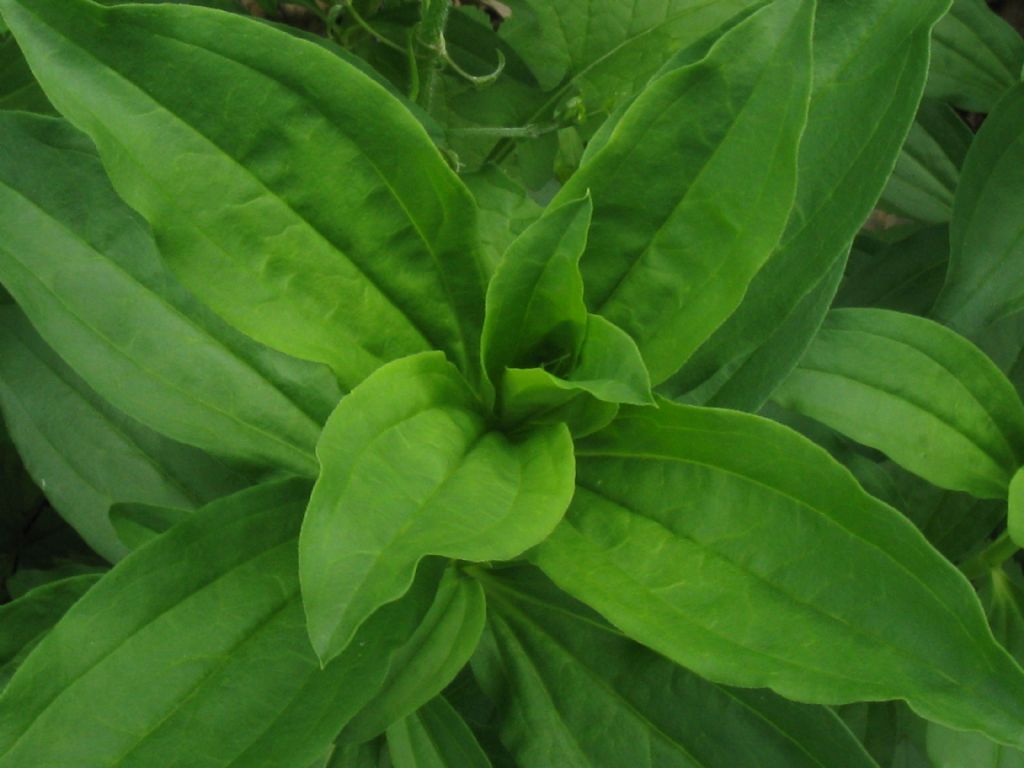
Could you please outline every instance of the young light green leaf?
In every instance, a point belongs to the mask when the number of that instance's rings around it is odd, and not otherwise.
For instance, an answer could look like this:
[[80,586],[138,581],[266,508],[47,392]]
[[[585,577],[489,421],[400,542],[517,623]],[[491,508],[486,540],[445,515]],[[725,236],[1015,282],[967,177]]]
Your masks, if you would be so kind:
[[1011,384],[988,357],[966,339],[932,321],[902,313],[872,309],[834,309],[796,370],[775,393],[774,400],[784,407],[817,420],[863,444],[881,450],[900,465],[940,487],[968,492],[981,498],[1004,498],[1012,475],[1024,461],[1024,406]]
[[474,672],[501,712],[502,736],[523,768],[571,767],[606,768],[649,766],[660,768],[731,768],[752,765],[770,768],[872,768],[875,764],[835,714],[825,708],[789,702],[769,692],[727,688],[705,680],[629,640],[587,608],[561,593],[534,571],[523,568],[481,575],[488,593],[489,611],[488,630],[473,663]]
[[85,574],[54,582],[30,591],[20,598],[0,607],[0,691],[4,688],[19,665],[40,640],[60,619],[69,608],[97,582],[100,574]]
[[[15,113],[0,115],[0,141],[10,150],[0,157],[0,224],[6,236],[0,251],[0,278],[47,342],[98,392],[119,408],[168,436],[242,461],[280,466],[298,474],[315,475],[317,468],[313,452],[322,422],[340,396],[336,383],[314,366],[260,348],[216,319],[181,288],[166,271],[145,224],[116,197],[88,140],[64,121]],[[66,189],[80,190],[77,196],[68,196]]]
[[779,247],[752,282],[740,307],[661,390],[672,398],[700,392],[690,400],[717,406],[757,410],[792,369],[821,324],[841,275],[850,243],[873,208],[889,176],[914,117],[927,71],[931,29],[949,6],[949,0],[861,0],[855,3],[824,3],[816,17],[813,42],[814,79],[807,128],[801,137],[796,202]]
[[[60,111],[93,138],[118,193],[152,223],[162,253],[185,284],[226,319],[257,340],[295,356],[329,363],[345,387],[352,387],[384,361],[433,348],[445,349],[467,372],[478,370],[478,334],[483,312],[483,284],[473,200],[412,115],[383,88],[328,50],[251,19],[195,7],[162,5],[101,8],[85,0],[2,0],[0,9],[43,86]],[[55,45],[62,55],[48,55]]]
[[819,448],[783,426],[751,415],[663,403],[659,410],[624,408],[613,425],[577,444],[577,494],[563,523],[530,556],[559,586],[590,605],[632,637],[712,681],[747,687],[768,687],[794,700],[833,704],[860,700],[905,699],[922,716],[957,728],[979,730],[1004,743],[1024,746],[1024,671],[994,642],[970,584],[896,511],[866,494],[850,474]]
[[388,749],[394,768],[490,768],[491,764],[469,728],[459,715],[443,697],[438,697],[405,719],[394,724],[387,732]]
[[8,429],[31,476],[66,521],[101,555],[113,561],[127,553],[108,519],[109,506],[120,501],[189,508],[243,486],[248,477],[218,463],[200,451],[174,443],[117,412],[90,390],[41,340],[15,306],[0,307],[0,403]]
[[[573,200],[589,188],[594,202],[594,216],[586,251],[581,261],[588,305],[634,337],[656,384],[671,375],[740,302],[748,283],[775,246],[785,224],[795,188],[797,147],[805,121],[810,82],[810,39],[815,3],[798,0],[780,0],[752,15],[721,37],[704,59],[657,76],[618,121],[608,141],[585,161],[554,200]],[[665,172],[665,156],[672,157],[672,172]]]
[[130,550],[136,549],[167,531],[191,515],[189,510],[136,503],[116,503],[110,509],[109,514],[111,523],[122,543]]
[[593,209],[589,194],[579,199],[550,207],[509,246],[488,286],[485,319],[481,341],[484,370],[493,384],[499,382],[504,368],[528,368],[552,365],[555,370],[571,371],[587,333],[587,311],[583,296],[583,280],[579,270],[579,260],[585,248]]
[[949,221],[961,167],[973,138],[971,130],[955,111],[946,104],[926,99],[922,102],[893,172],[879,202],[879,207],[904,217],[926,223],[944,223]]
[[1005,92],[1019,81],[1024,63],[1024,40],[1009,24],[992,10],[984,0],[954,0],[951,9],[935,28],[933,35],[932,57],[926,93],[929,97],[950,102],[963,110],[988,113]]
[[472,656],[484,626],[486,612],[483,591],[477,582],[453,568],[445,572],[432,606],[415,632],[403,648],[394,655],[387,676],[373,699],[361,709],[343,730],[335,742],[340,745],[365,742],[385,732],[388,726],[411,714],[439,694],[451,682]]
[[1024,122],[1024,86],[1023,82],[1008,92],[982,126],[966,158],[955,201],[950,233],[951,249],[950,266],[945,287],[934,310],[935,316],[973,340],[999,318],[1024,308],[1024,227],[1019,213],[1024,202],[1024,133],[1019,129]]
[[297,582],[296,539],[309,487],[304,481],[285,481],[257,487],[211,505],[164,536],[128,556],[70,610],[23,663],[0,699],[0,766],[76,765],[84,768],[185,764],[199,768],[227,766],[250,768],[306,764],[324,752],[339,729],[372,694],[383,679],[391,654],[406,640],[427,608],[436,581],[370,621],[352,651],[322,670],[306,639]]
[[1019,546],[1024,546],[1024,466],[1016,472],[1011,480],[1008,491],[1008,532],[1013,541]]
[[544,426],[512,438],[492,430],[477,400],[455,368],[439,353],[427,353],[386,364],[343,400],[326,424],[317,451],[322,469],[307,510],[300,540],[300,577],[310,636],[317,653],[327,662],[348,646],[356,630],[378,607],[400,597],[408,587],[420,561],[428,554],[475,561],[513,558],[545,538],[564,514],[573,493],[572,441],[565,425]]

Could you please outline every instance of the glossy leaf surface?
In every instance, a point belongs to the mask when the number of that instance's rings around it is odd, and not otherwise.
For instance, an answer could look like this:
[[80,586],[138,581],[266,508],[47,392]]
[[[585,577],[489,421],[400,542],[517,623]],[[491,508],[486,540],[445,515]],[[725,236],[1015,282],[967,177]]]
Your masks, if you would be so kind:
[[901,465],[942,488],[969,492],[983,498],[1003,498],[1013,473],[1024,461],[1024,407],[1009,381],[985,355],[966,339],[930,320],[884,310],[846,309],[833,311],[795,371],[779,389],[774,398],[785,407],[818,420],[861,443],[880,450]]
[[1024,671],[994,642],[971,586],[899,513],[863,492],[851,475],[819,448],[778,424],[754,416],[663,403],[658,411],[625,409],[615,423],[577,446],[577,494],[564,522],[531,556],[560,587],[589,604],[631,636],[709,679],[728,684],[769,688],[796,700],[835,704],[857,700],[904,698],[923,716],[960,728],[981,730],[1004,743],[1024,745]]
[[[724,34],[703,60],[659,75],[619,119],[607,141],[590,156],[562,189],[555,201],[570,201],[590,189],[595,211],[586,250],[581,261],[588,305],[634,337],[656,384],[671,375],[700,343],[736,308],[749,282],[775,246],[785,224],[795,185],[797,148],[805,120],[810,81],[810,37],[814,3],[781,0],[755,14]],[[672,173],[665,173],[665,155],[672,156]],[[728,180],[743,177],[744,185],[729,184]]]
[[523,768],[559,765],[586,768],[620,768],[642,766],[653,768],[730,768],[751,765],[784,768],[811,766],[872,768],[873,762],[837,717],[825,708],[791,703],[766,691],[731,689],[711,683],[627,639],[581,604],[570,599],[537,574],[522,568],[488,574],[485,581],[489,600],[489,620],[486,638],[473,662],[474,671],[501,712],[502,735]]
[[[3,0],[0,9],[51,99],[65,115],[94,139],[118,193],[149,220],[163,254],[185,284],[227,320],[260,341],[296,356],[329,363],[345,387],[352,387],[384,361],[432,348],[446,349],[466,370],[476,370],[483,290],[473,201],[410,112],[366,75],[322,47],[244,17],[189,6],[121,6],[103,9],[83,0]],[[233,112],[231,121],[222,118],[225,105]],[[199,81],[203,88],[182,87]]]
[[420,560],[429,555],[470,560],[511,559],[542,540],[560,520],[572,495],[573,471],[572,442],[564,424],[537,428],[513,439],[491,430],[474,396],[456,370],[437,352],[394,361],[377,372],[342,401],[327,423],[317,451],[323,469],[309,504],[300,541],[300,567],[303,596],[312,643],[323,660],[333,658],[349,644],[355,631],[379,606],[399,598],[408,588]]
[[779,247],[751,283],[742,304],[663,389],[664,395],[716,406],[757,410],[795,365],[823,319],[842,271],[849,245],[878,199],[914,118],[927,70],[931,28],[948,7],[948,0],[865,0],[855,3],[821,3],[814,23],[814,77],[807,126],[800,143],[796,200]]

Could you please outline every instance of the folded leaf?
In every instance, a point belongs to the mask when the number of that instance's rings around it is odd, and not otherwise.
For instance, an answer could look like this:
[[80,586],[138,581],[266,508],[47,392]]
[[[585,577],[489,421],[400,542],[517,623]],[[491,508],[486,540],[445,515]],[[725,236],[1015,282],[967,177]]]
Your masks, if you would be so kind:
[[779,248],[752,281],[740,307],[663,388],[662,393],[675,399],[693,392],[693,402],[756,411],[795,366],[823,320],[843,270],[850,243],[873,208],[889,176],[914,117],[927,71],[931,28],[948,7],[950,0],[861,0],[855,3],[829,3],[816,17],[813,41],[814,80],[808,119],[800,144],[796,201]]
[[951,250],[950,265],[945,286],[934,311],[935,316],[974,340],[990,325],[1002,317],[1024,308],[1024,230],[1019,213],[1024,202],[1024,133],[1019,129],[1024,121],[1024,83],[1008,92],[982,126],[973,143],[965,161],[955,200],[950,234]]
[[897,463],[940,487],[968,492],[981,498],[1005,498],[1011,476],[1024,461],[1024,406],[1011,384],[988,357],[963,337],[927,319],[885,310],[865,309],[834,310],[795,371],[773,397],[782,406],[815,419],[861,443],[883,451]]
[[593,607],[632,637],[711,680],[746,687],[770,687],[789,699],[829,704],[902,697],[922,716],[957,728],[979,730],[1004,743],[1024,746],[1024,671],[994,642],[971,586],[900,513],[864,493],[850,474],[819,448],[785,427],[755,416],[663,403],[658,410],[625,408],[614,424],[577,445],[577,494],[564,521],[531,557],[562,588]]
[[1019,33],[994,12],[984,0],[954,0],[951,9],[936,27],[933,34],[932,58],[926,94],[930,97],[947,101],[964,110],[988,113],[1006,90],[1019,82],[1024,61],[1024,42]]
[[584,250],[592,213],[592,205],[589,195],[549,208],[508,247],[488,287],[486,316],[482,337],[483,367],[492,382],[498,382],[505,367],[530,368],[550,365],[556,370],[568,371],[572,369],[587,331],[587,311],[583,297],[583,281],[579,269],[579,260]]
[[573,470],[572,443],[565,425],[544,426],[513,438],[492,430],[475,397],[453,366],[439,353],[426,353],[387,364],[344,398],[326,425],[317,450],[322,469],[307,510],[300,541],[300,575],[310,637],[319,656],[328,661],[347,647],[358,627],[380,606],[398,598],[408,589],[420,560],[429,555],[477,561],[511,559],[542,540],[560,520],[572,496]]
[[[749,282],[776,244],[787,218],[795,187],[797,146],[804,126],[810,82],[810,35],[815,3],[796,0],[781,0],[754,14],[724,34],[704,59],[657,76],[619,119],[608,141],[588,158],[555,198],[556,203],[578,198],[589,188],[595,207],[588,245],[581,261],[588,305],[634,337],[656,384],[672,374],[739,303]],[[672,158],[671,171],[666,173],[665,157]]]
[[[0,141],[11,150],[0,159],[0,226],[6,234],[0,252],[0,278],[46,340],[96,391],[122,410],[170,437],[244,461],[283,467],[300,474],[316,474],[313,452],[322,422],[341,395],[333,379],[314,365],[292,360],[255,345],[214,317],[182,289],[166,271],[145,224],[116,197],[88,140],[64,121],[15,113],[0,116]],[[77,196],[67,196],[67,189],[80,190]]]
[[306,482],[286,481],[255,488],[215,503],[165,535],[127,557],[70,610],[24,662],[0,699],[0,766],[73,765],[87,768],[167,765],[261,767],[306,764],[325,751],[338,730],[383,680],[390,656],[407,638],[428,606],[435,582],[368,623],[358,644],[346,655],[322,670],[306,639],[297,582],[296,539],[308,488]]
[[389,728],[387,736],[388,750],[393,768],[490,768],[490,762],[468,727],[459,715],[442,697],[438,697],[407,718]]
[[501,713],[503,741],[514,750],[518,764],[524,768],[571,766],[585,768],[680,767],[727,768],[755,765],[765,768],[870,768],[875,765],[834,713],[825,708],[791,703],[769,692],[727,688],[707,681],[627,639],[584,606],[566,597],[532,570],[522,569],[482,574],[489,601],[488,631],[472,666]]
[[362,708],[336,739],[337,745],[367,741],[383,733],[392,724],[411,714],[439,694],[451,682],[473,654],[484,626],[485,606],[483,591],[478,583],[455,569],[449,569],[443,577],[433,604],[412,637],[394,656],[386,678],[373,699]]
[[163,506],[190,508],[246,485],[246,475],[226,467],[200,451],[176,443],[153,432],[113,409],[96,395],[44,344],[16,307],[0,307],[0,401],[6,424],[29,473],[64,519],[100,554],[113,561],[127,553],[108,520],[108,510],[115,502],[138,502]]
[[971,130],[955,111],[947,105],[926,99],[921,105],[893,172],[879,202],[879,207],[908,218],[925,223],[949,222],[961,167],[973,137]]
[[383,361],[439,347],[470,372],[478,369],[478,336],[483,306],[483,286],[473,200],[408,110],[366,75],[322,47],[248,18],[195,7],[162,5],[101,8],[83,0],[2,0],[0,9],[48,95],[65,115],[94,139],[117,192],[152,224],[161,252],[188,288],[246,334],[289,354],[330,364],[345,387],[353,387]]
[[0,607],[0,691],[4,688],[19,665],[45,634],[57,623],[67,610],[89,590],[99,579],[99,574],[85,574],[54,582],[30,591],[20,598]]

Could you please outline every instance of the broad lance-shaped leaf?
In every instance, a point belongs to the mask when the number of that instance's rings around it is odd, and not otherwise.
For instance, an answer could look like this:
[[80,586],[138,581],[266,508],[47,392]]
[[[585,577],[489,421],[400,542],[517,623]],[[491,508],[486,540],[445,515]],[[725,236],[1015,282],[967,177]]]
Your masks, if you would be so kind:
[[479,368],[478,337],[483,311],[483,282],[473,200],[412,115],[377,83],[326,49],[251,19],[201,8],[164,5],[102,8],[84,0],[1,0],[0,9],[54,105],[95,141],[117,192],[152,224],[162,253],[185,284],[226,319],[257,340],[295,356],[328,363],[348,389],[385,361],[432,348],[443,349],[471,374]]
[[982,498],[1005,498],[1011,477],[1024,460],[1024,406],[1010,382],[987,356],[967,340],[931,320],[886,310],[846,309],[832,311],[800,364],[773,396],[780,405],[815,419],[865,445],[879,449],[902,466],[940,487],[968,492]]
[[474,561],[511,559],[545,538],[562,517],[573,493],[572,441],[564,424],[550,425],[511,438],[491,429],[478,401],[454,367],[439,353],[426,353],[396,361],[381,368],[343,400],[325,426],[317,451],[322,469],[307,510],[300,540],[300,577],[310,636],[317,653],[327,662],[349,645],[356,630],[379,606],[399,598],[408,588],[420,561],[428,554]]
[[564,521],[530,556],[563,589],[593,607],[630,636],[708,679],[731,685],[770,688],[793,700],[828,704],[902,698],[926,718],[961,729],[978,730],[1005,744],[1024,746],[1024,672],[993,640],[972,587],[899,512],[866,494],[847,471],[820,448],[785,427],[759,417],[728,411],[662,403],[659,410],[624,408],[616,423],[577,444],[577,493]]
[[993,321],[1024,308],[1024,227],[1020,214],[1024,201],[1024,106],[1024,86],[1023,82],[1008,92],[988,117],[976,137],[966,158],[956,196],[950,230],[951,258],[946,284],[934,311],[935,317],[971,338],[977,338]]
[[68,609],[88,591],[99,579],[99,574],[87,574],[57,581],[30,591],[18,599],[0,607],[0,691],[4,688],[18,666],[44,635],[55,625]]
[[145,225],[115,194],[88,139],[62,120],[13,113],[0,116],[0,141],[7,150],[0,159],[0,280],[16,299],[45,340],[98,392],[120,409],[170,437],[244,461],[282,467],[298,474],[316,475],[313,451],[321,426],[341,394],[327,369],[262,348],[221,322],[183,290],[167,272]]
[[776,244],[784,226],[795,189],[797,146],[804,126],[810,81],[810,35],[815,3],[796,0],[778,0],[725,33],[704,59],[656,77],[618,121],[608,141],[592,153],[555,199],[555,204],[577,198],[589,188],[595,210],[587,246],[581,261],[589,308],[618,325],[636,340],[655,384],[667,378],[737,306],[748,284]]
[[961,168],[973,138],[971,130],[955,111],[946,104],[926,99],[922,102],[893,172],[879,202],[879,207],[908,218],[925,223],[949,222]]
[[479,583],[452,567],[443,576],[433,603],[414,634],[394,656],[387,676],[374,697],[346,726],[336,740],[337,745],[364,742],[385,732],[390,725],[411,714],[439,694],[450,683],[469,660],[477,646],[484,625],[486,611],[483,591]]
[[101,555],[113,561],[127,553],[107,518],[110,505],[119,502],[136,502],[190,509],[246,485],[251,478],[220,463],[200,451],[176,443],[153,432],[112,408],[85,385],[43,342],[15,306],[0,307],[0,403],[8,429],[29,473],[64,519]]
[[519,568],[481,574],[488,596],[488,630],[473,663],[473,671],[500,711],[502,741],[511,747],[521,768],[571,767],[576,768],[731,768],[756,765],[762,768],[878,768],[836,715],[827,708],[790,702],[767,691],[733,689],[711,683],[626,638],[583,605],[561,593],[533,569]]
[[934,29],[931,63],[926,92],[929,97],[946,101],[964,110],[988,113],[1007,90],[1020,81],[1024,62],[1024,41],[1019,33],[994,11],[985,0],[954,0],[951,9]]
[[307,482],[291,480],[260,486],[215,503],[123,560],[78,602],[25,660],[0,699],[0,766],[76,765],[82,768],[139,767],[179,764],[200,767],[272,768],[306,764],[325,752],[338,730],[378,688],[395,653],[408,639],[431,604],[438,573],[419,581],[405,599],[383,610],[367,623],[350,651],[323,669],[308,643],[298,591],[296,539],[309,488]]
[[391,726],[387,733],[388,752],[393,768],[490,768],[490,761],[464,720],[443,697],[437,697],[413,714]]
[[824,318],[842,271],[850,243],[873,208],[889,176],[914,117],[927,72],[930,29],[948,8],[949,0],[861,0],[855,3],[823,3],[815,22],[813,42],[813,84],[808,121],[800,143],[796,202],[778,249],[752,281],[740,307],[661,390],[668,396],[723,407],[757,410],[794,367]]

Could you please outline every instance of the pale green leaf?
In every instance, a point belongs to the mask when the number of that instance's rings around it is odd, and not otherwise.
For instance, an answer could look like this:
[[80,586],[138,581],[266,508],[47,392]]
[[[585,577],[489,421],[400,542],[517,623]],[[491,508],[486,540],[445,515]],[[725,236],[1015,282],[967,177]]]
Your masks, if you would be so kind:
[[660,410],[624,408],[616,422],[577,445],[577,494],[564,521],[531,556],[560,587],[592,606],[629,635],[712,681],[747,687],[768,687],[791,699],[828,704],[902,698],[923,716],[957,728],[979,730],[1006,744],[1024,745],[1024,671],[994,642],[970,584],[898,512],[866,494],[847,471],[811,442],[773,422],[740,413],[662,403]]
[[[797,147],[804,126],[810,82],[810,35],[815,3],[798,0],[781,0],[752,15],[721,37],[702,60],[657,76],[618,121],[607,142],[587,158],[555,200],[572,200],[589,188],[594,202],[594,217],[582,263],[588,306],[634,336],[656,384],[671,375],[740,302],[749,282],[776,245],[787,218],[795,187]],[[672,157],[671,172],[665,172],[665,156]]]
[[930,320],[906,314],[874,309],[834,309],[799,365],[773,396],[780,405],[815,419],[865,445],[879,449],[902,466],[941,488],[965,491],[982,498],[1004,498],[1012,474],[1024,461],[1024,407],[1011,384],[988,357],[963,337]]
[[373,693],[383,679],[391,654],[407,639],[428,606],[436,580],[373,619],[351,651],[322,670],[306,638],[298,592],[296,539],[309,486],[303,481],[285,481],[255,488],[216,503],[124,559],[75,605],[23,663],[0,699],[0,766],[74,765],[78,768],[170,766],[260,768],[307,764],[326,750],[337,731]]
[[0,253],[0,278],[47,342],[98,392],[120,409],[168,436],[240,460],[279,466],[300,474],[315,475],[317,468],[313,452],[321,425],[341,395],[332,377],[317,367],[262,349],[215,318],[182,289],[165,270],[145,224],[116,197],[87,139],[62,120],[13,113],[0,116],[0,140],[9,150],[0,159],[0,228],[5,233]]
[[479,584],[455,569],[449,569],[443,577],[433,604],[408,643],[394,655],[386,678],[373,699],[363,707],[337,738],[337,744],[364,742],[382,734],[390,725],[411,714],[437,695],[451,682],[473,654],[484,626],[486,612],[483,592]]
[[438,697],[408,717],[389,728],[387,734],[388,748],[393,768],[490,768],[490,762],[466,724],[459,715],[443,697]]
[[951,254],[946,284],[935,308],[935,316],[971,338],[975,338],[1000,318],[1024,308],[1024,225],[1020,213],[1024,200],[1024,105],[1024,87],[1023,83],[1008,92],[982,126],[965,160],[960,184],[957,189],[950,234]]
[[860,0],[855,3],[826,2],[819,6],[813,37],[814,77],[808,121],[800,145],[796,201],[780,245],[752,282],[740,307],[663,388],[663,394],[676,398],[700,390],[695,402],[756,411],[795,365],[821,323],[837,285],[851,241],[874,206],[890,174],[916,112],[926,73],[931,28],[949,6],[949,0]]
[[985,0],[954,0],[950,11],[935,28],[933,35],[932,58],[926,93],[929,97],[948,101],[963,110],[988,113],[1005,91],[1020,81],[1024,59],[1024,42],[1019,33],[989,7]]
[[558,522],[572,497],[573,470],[572,443],[565,425],[544,426],[512,438],[492,430],[478,401],[455,369],[440,353],[426,353],[387,364],[344,398],[326,424],[317,451],[322,469],[307,511],[300,542],[300,574],[310,636],[321,659],[332,659],[348,645],[356,629],[380,606],[398,598],[407,590],[420,560],[429,555],[477,561],[511,559],[545,538]]
[[1024,466],[1016,472],[1011,480],[1008,491],[1008,530],[1011,537],[1018,546],[1024,546]]
[[971,130],[953,109],[942,103],[925,99],[921,105],[893,172],[879,202],[879,207],[904,217],[926,223],[942,223],[949,222],[960,171],[973,137]]
[[1,0],[0,9],[51,100],[96,143],[117,192],[150,221],[163,255],[188,288],[244,333],[286,353],[330,364],[345,387],[352,387],[384,361],[433,348],[441,348],[470,373],[478,369],[478,336],[483,307],[483,282],[472,197],[449,168],[413,115],[369,77],[327,50],[252,19],[202,8],[170,5],[99,7],[84,0]]
[[727,688],[707,681],[629,640],[579,603],[568,598],[532,571],[522,569],[481,574],[488,594],[489,620],[484,642],[473,662],[474,670],[501,712],[502,736],[523,768],[731,768],[756,765],[762,768],[870,768],[875,765],[839,719],[828,708],[792,703],[766,691]]

